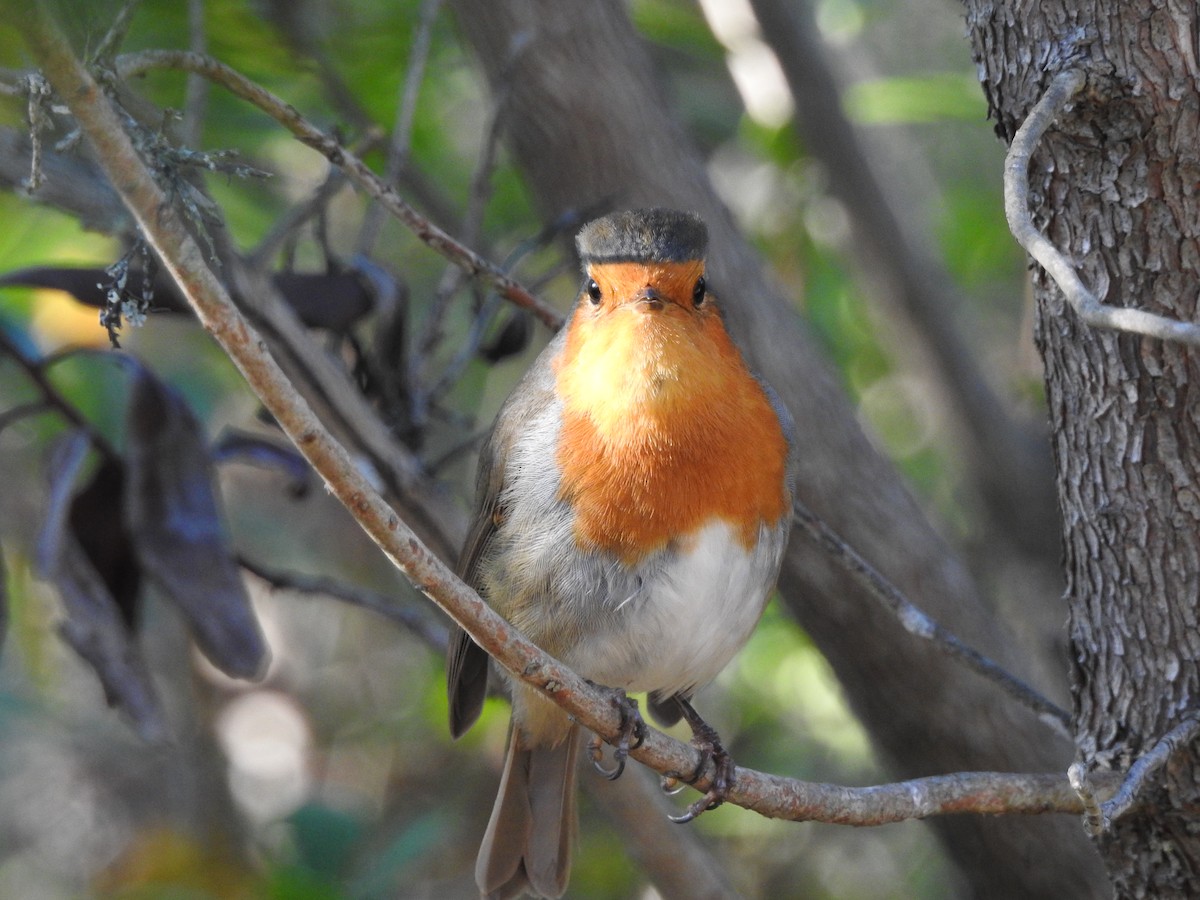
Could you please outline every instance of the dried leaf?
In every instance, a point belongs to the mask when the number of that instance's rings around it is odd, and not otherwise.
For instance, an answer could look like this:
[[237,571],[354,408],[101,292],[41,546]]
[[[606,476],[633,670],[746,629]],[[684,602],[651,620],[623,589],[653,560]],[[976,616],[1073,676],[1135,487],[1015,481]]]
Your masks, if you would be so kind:
[[523,310],[514,310],[498,333],[491,341],[480,348],[480,354],[488,363],[495,363],[524,351],[528,345],[533,333],[531,316]]
[[[108,285],[113,279],[105,268],[51,267],[46,266],[22,269],[0,276],[0,286],[19,286],[49,288],[69,293],[82,303],[102,309],[108,302]],[[158,274],[153,283],[153,291],[156,298],[156,309],[177,312],[187,312],[189,308],[167,275]]]
[[[354,270],[325,273],[277,273],[271,278],[274,284],[305,325],[341,333],[347,332],[355,322],[374,308],[375,300],[370,284]],[[108,286],[113,278],[105,268],[32,267],[0,275],[0,286],[19,286],[51,288],[67,292],[86,305],[103,308],[108,301]],[[168,274],[157,272],[151,284],[155,311],[189,313],[191,309]]]
[[115,602],[84,552],[72,536],[67,536],[61,543],[52,579],[60,593],[67,616],[59,627],[61,635],[95,671],[102,685],[109,704],[120,708],[129,716],[140,736],[147,741],[156,742],[164,740],[169,733],[146,667]]
[[134,378],[127,416],[128,454],[126,513],[135,548],[143,570],[182,611],[201,650],[223,671],[235,677],[256,677],[263,669],[268,653],[239,571],[227,543],[214,486],[213,470],[200,425],[181,396],[143,369]]
[[70,504],[76,479],[86,459],[89,443],[88,436],[81,430],[74,430],[55,443],[51,452],[46,473],[49,484],[46,513],[35,546],[35,568],[42,577],[52,581],[53,570],[62,552],[61,545],[68,535],[68,521]]
[[324,273],[304,273],[278,272],[272,278],[273,283],[306,326],[326,329],[339,333],[347,333],[355,322],[374,308],[375,299],[365,280],[352,270]]
[[292,481],[288,491],[296,498],[306,495],[312,481],[312,470],[304,457],[293,448],[253,435],[233,430],[226,430],[212,448],[212,457],[214,462],[240,461],[282,471]]
[[[148,741],[161,741],[167,736],[167,727],[147,671],[127,623],[99,572],[92,564],[70,527],[73,486],[86,458],[89,442],[84,432],[75,432],[56,447],[49,466],[50,490],[47,513],[36,543],[35,562],[40,575],[55,585],[60,594],[66,619],[60,625],[60,634],[96,672],[109,704],[121,708],[130,718],[139,734]],[[119,510],[114,504],[113,515],[117,519]]]
[[126,474],[124,464],[118,459],[109,458],[103,461],[85,487],[74,496],[69,508],[68,521],[71,532],[106,586],[130,630],[136,629],[139,617],[141,573],[129,531],[122,513]]

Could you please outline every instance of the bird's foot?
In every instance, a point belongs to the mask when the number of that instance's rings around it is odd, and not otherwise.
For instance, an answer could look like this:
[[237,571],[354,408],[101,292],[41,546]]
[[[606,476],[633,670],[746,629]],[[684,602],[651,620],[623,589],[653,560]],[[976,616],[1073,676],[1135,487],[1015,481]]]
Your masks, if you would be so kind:
[[613,743],[614,749],[614,763],[611,768],[605,767],[602,761],[603,755],[601,739],[594,734],[589,742],[588,747],[593,766],[601,775],[610,780],[618,779],[623,772],[629,752],[642,744],[646,734],[646,726],[639,711],[637,701],[627,696],[623,690],[616,690],[612,696],[612,702],[621,715],[621,724],[617,740]]
[[702,776],[710,761],[715,764],[715,773],[708,790],[700,799],[690,805],[682,815],[668,817],[675,823],[684,824],[692,821],[706,811],[714,809],[722,804],[735,779],[735,765],[730,755],[724,748],[716,731],[702,719],[687,700],[679,698],[684,717],[693,731],[692,744],[700,753],[699,763],[690,777],[685,777],[677,773],[672,773],[664,779],[663,786],[670,793],[677,793],[679,788],[674,786],[680,781],[693,785]]

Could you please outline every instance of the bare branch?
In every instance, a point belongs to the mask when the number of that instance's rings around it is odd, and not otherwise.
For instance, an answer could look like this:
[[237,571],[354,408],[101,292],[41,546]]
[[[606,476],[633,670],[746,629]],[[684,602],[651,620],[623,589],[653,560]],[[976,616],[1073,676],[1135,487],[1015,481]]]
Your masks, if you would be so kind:
[[[465,272],[459,267],[448,266],[438,284],[430,309],[412,346],[412,353],[408,363],[408,380],[411,387],[411,415],[415,423],[420,423],[429,415],[431,404],[437,401],[440,394],[454,384],[470,362],[476,358],[485,335],[499,305],[496,294],[490,294],[480,302],[467,335],[432,386],[425,383],[422,368],[428,356],[433,353],[443,334],[442,326],[453,297],[457,294],[465,278]],[[491,103],[483,146],[471,178],[467,204],[459,234],[464,244],[474,245],[480,237],[498,151],[504,98],[498,94]],[[519,257],[510,256],[501,267],[506,271],[513,272],[513,264]]]
[[1086,76],[1082,70],[1074,68],[1059,73],[1030,112],[1014,137],[1005,161],[1004,184],[1005,209],[1010,229],[1016,239],[1056,283],[1073,309],[1084,322],[1094,327],[1127,332],[1200,347],[1200,324],[1180,321],[1141,310],[1104,304],[1083,283],[1071,262],[1034,226],[1029,209],[1028,171],[1031,157],[1047,128],[1086,85]]
[[[116,450],[103,434],[84,417],[75,406],[62,395],[46,376],[46,360],[31,360],[12,339],[0,327],[0,354],[9,357],[21,368],[40,394],[42,406],[55,412],[75,429],[87,435],[91,445],[107,457],[113,458],[117,456]],[[9,415],[15,415],[15,411],[9,411]]]
[[1117,792],[1100,807],[1102,828],[1106,830],[1111,827],[1112,822],[1126,813],[1134,804],[1144,790],[1149,779],[1179,751],[1192,742],[1200,733],[1200,710],[1189,714],[1161,738],[1132,765]]
[[264,272],[276,252],[311,218],[322,213],[333,198],[345,184],[346,179],[341,170],[330,167],[324,180],[308,197],[293,206],[278,217],[268,232],[246,257],[246,265],[257,271]]
[[[420,86],[423,81],[434,22],[441,6],[441,0],[424,0],[420,12],[405,77],[401,87],[395,123],[393,127],[384,174],[385,181],[395,185],[400,174],[407,166],[411,148],[412,129]],[[357,252],[362,255],[371,255],[382,222],[383,208],[373,204],[366,212],[357,243]]]
[[[186,80],[181,139],[182,146],[199,147],[201,143],[209,93],[209,82],[200,76],[190,72]],[[188,30],[188,43],[190,52],[207,53],[207,34],[205,24],[205,0],[187,0]]]
[[132,22],[133,16],[140,4],[140,0],[127,0],[117,12],[110,27],[97,46],[92,56],[93,61],[107,65],[111,57],[115,55],[126,36]]
[[25,77],[25,85],[28,93],[27,118],[29,129],[31,150],[30,155],[30,173],[25,186],[31,194],[36,192],[43,182],[42,159],[42,133],[47,125],[45,106],[51,93],[49,85],[39,73],[31,73]]
[[912,603],[907,597],[800,501],[795,500],[793,512],[793,519],[857,580],[877,600],[893,613],[909,633],[932,642],[944,652],[962,662],[974,671],[998,685],[1008,694],[1031,709],[1059,734],[1069,738],[1070,714],[1010,673],[997,663],[968,646]]
[[207,56],[181,51],[144,51],[118,57],[115,68],[122,77],[135,77],[154,69],[173,68],[203,75],[268,114],[286,128],[300,141],[323,155],[333,164],[343,169],[348,177],[401,221],[423,242],[474,276],[482,277],[511,302],[532,312],[549,327],[558,328],[563,318],[557,311],[546,305],[500,268],[453,238],[414,209],[395,190],[339,142],[313,125],[292,106],[224,64]]
[[287,590],[308,594],[324,595],[373,612],[401,625],[418,637],[436,652],[444,653],[448,643],[448,628],[431,620],[429,616],[416,611],[391,597],[330,578],[309,576],[294,572],[285,572],[268,567],[242,556],[238,561],[243,568],[274,589]]

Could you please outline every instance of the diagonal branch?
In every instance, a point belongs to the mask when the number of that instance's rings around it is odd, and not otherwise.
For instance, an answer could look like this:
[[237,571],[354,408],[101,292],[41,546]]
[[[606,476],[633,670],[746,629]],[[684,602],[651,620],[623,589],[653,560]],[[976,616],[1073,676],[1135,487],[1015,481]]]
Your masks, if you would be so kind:
[[894,615],[909,633],[932,642],[940,649],[972,670],[998,685],[1009,695],[1031,709],[1058,733],[1069,738],[1070,714],[998,664],[966,644],[910,601],[902,592],[801,502],[796,499],[793,509],[793,519],[863,586],[869,593]]
[[1162,737],[1130,767],[1123,780],[1109,798],[1103,802],[1099,801],[1097,786],[1093,782],[1100,773],[1088,772],[1085,763],[1075,762],[1068,771],[1068,780],[1083,804],[1085,829],[1094,837],[1110,829],[1114,821],[1127,813],[1137,802],[1152,776],[1182,749],[1186,747],[1200,735],[1200,711],[1192,711]]
[[324,595],[375,613],[400,625],[417,637],[437,653],[444,654],[448,643],[449,631],[442,623],[432,621],[431,616],[417,611],[392,597],[331,578],[278,570],[241,555],[238,560],[239,565],[274,590],[282,590],[311,595]]
[[[395,184],[406,166],[411,152],[412,132],[420,87],[424,79],[434,23],[442,0],[424,0],[416,26],[406,74],[401,86],[396,117],[389,144],[384,173],[386,183]],[[372,204],[365,214],[356,245],[356,254],[370,256],[382,225],[384,208]]]
[[1005,209],[1010,229],[1017,240],[1057,284],[1070,305],[1083,321],[1093,327],[1127,332],[1200,347],[1200,324],[1181,321],[1141,310],[1105,304],[1085,286],[1070,261],[1034,226],[1029,209],[1029,166],[1031,157],[1046,130],[1084,88],[1087,78],[1082,70],[1073,67],[1058,74],[1016,132],[1005,161],[1004,182]]

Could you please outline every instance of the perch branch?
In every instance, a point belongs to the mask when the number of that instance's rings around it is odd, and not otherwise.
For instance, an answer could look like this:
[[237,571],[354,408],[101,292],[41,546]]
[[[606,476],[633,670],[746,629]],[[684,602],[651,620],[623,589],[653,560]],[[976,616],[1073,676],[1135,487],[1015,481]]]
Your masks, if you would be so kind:
[[1024,249],[1036,260],[1059,287],[1070,305],[1084,322],[1094,327],[1115,330],[1200,346],[1200,325],[1169,318],[1142,310],[1106,305],[1084,285],[1071,262],[1034,226],[1029,209],[1029,166],[1031,157],[1048,127],[1086,85],[1086,75],[1080,69],[1069,69],[1056,76],[1016,133],[1006,156],[1004,178],[1004,195],[1006,215],[1011,232]]
[[[450,571],[397,516],[295,390],[206,263],[204,255],[137,154],[110,103],[39,6],[21,13],[20,21],[34,55],[61,96],[66,99],[112,183],[119,186],[124,200],[204,325],[231,358],[284,431],[324,479],[328,487],[410,581],[461,624],[474,639],[510,671],[566,709],[580,724],[612,741],[618,737],[620,718],[609,692],[587,682],[525,639]],[[1079,812],[1082,804],[1061,775],[1026,775],[1002,773],[959,773],[866,788],[810,784],[741,768],[729,800],[767,816],[860,825],[878,824],[954,812],[1018,813]],[[652,729],[632,756],[659,772],[695,770],[699,751]],[[709,760],[695,786],[707,790],[716,769]]]

